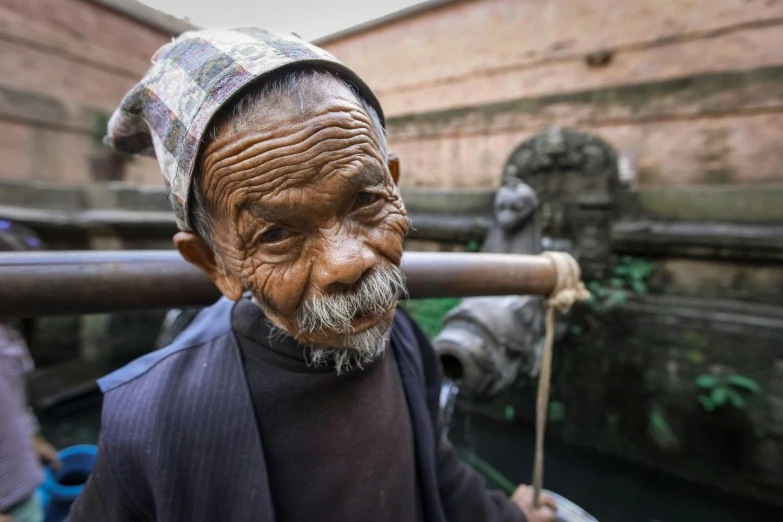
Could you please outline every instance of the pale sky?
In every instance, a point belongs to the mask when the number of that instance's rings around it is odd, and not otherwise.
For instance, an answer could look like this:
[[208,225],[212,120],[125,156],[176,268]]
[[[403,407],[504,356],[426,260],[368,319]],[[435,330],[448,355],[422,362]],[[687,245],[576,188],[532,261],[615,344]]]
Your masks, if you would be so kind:
[[150,6],[183,19],[187,18],[191,23],[206,28],[227,28],[253,25],[275,31],[294,32],[306,40],[312,40],[422,2],[421,0],[213,0],[140,0]]

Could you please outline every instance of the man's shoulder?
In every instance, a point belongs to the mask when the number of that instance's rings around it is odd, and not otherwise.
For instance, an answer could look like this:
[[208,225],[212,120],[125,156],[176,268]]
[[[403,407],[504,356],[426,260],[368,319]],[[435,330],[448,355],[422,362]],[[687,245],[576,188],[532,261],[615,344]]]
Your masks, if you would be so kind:
[[177,336],[171,344],[165,347],[147,354],[135,360],[98,380],[99,387],[104,394],[132,384],[149,390],[147,379],[163,380],[159,373],[165,373],[179,362],[194,356],[196,349],[206,347],[232,338],[231,331],[231,312],[234,302],[222,297],[217,303],[201,311],[181,334]]

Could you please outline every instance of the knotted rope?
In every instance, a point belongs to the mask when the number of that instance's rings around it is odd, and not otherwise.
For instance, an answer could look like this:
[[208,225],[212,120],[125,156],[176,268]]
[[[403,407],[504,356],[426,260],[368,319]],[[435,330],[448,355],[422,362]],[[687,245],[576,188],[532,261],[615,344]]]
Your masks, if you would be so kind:
[[551,260],[555,267],[557,275],[556,287],[547,298],[547,305],[545,329],[545,342],[542,358],[538,387],[536,414],[536,440],[532,483],[534,490],[534,496],[533,503],[535,508],[539,508],[539,499],[543,481],[544,439],[548,409],[556,310],[566,314],[575,302],[586,300],[590,295],[581,280],[581,270],[575,259],[569,254],[562,252],[545,252],[541,255]]

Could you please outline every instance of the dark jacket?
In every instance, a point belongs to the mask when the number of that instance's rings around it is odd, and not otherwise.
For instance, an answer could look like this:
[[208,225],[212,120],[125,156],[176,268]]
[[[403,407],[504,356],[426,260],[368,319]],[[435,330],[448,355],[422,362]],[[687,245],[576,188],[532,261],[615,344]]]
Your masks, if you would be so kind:
[[[275,520],[264,455],[237,344],[231,325],[233,302],[223,299],[203,311],[171,345],[141,358],[98,381],[105,395],[99,456],[90,479],[70,512],[69,522],[116,522],[145,521],[168,522],[271,522]],[[449,444],[437,434],[441,375],[439,365],[428,339],[404,312],[396,313],[390,340],[396,356],[413,425],[418,478],[426,522],[524,521],[522,513],[499,493],[486,492],[482,477],[457,459]],[[322,520],[330,521],[327,512]]]

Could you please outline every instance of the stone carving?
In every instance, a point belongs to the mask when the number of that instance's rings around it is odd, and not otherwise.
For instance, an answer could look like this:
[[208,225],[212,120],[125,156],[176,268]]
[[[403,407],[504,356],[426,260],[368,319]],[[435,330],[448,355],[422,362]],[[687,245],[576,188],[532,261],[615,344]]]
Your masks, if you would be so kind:
[[[496,393],[512,383],[520,373],[537,375],[544,336],[544,304],[540,296],[505,296],[466,299],[446,316],[443,329],[433,342],[444,368],[444,373],[451,379],[461,381],[461,388],[474,395],[484,396]],[[497,190],[494,208],[494,221],[481,250],[486,252],[535,254],[541,251],[541,240],[537,215],[538,199],[531,187],[518,179],[509,179]]]
[[504,184],[516,179],[530,186],[537,196],[539,203],[539,224],[542,235],[556,241],[567,240],[572,243],[574,252],[578,253],[585,277],[603,277],[610,266],[610,231],[615,212],[615,202],[620,186],[617,154],[609,144],[597,136],[552,125],[546,132],[535,136],[519,145],[513,152],[506,163],[503,176]]
[[519,374],[537,375],[544,336],[543,301],[539,296],[507,296],[466,299],[448,314],[444,321],[444,327],[433,343],[447,377],[460,383],[461,389],[475,396],[490,396],[512,384]]
[[482,250],[486,252],[511,253],[539,253],[541,248],[541,240],[537,214],[538,200],[536,194],[530,186],[516,178],[510,178],[496,191],[494,206],[495,222],[488,232]]
[[[481,250],[486,252],[536,254],[544,249],[566,251],[579,258],[587,277],[599,275],[609,266],[609,234],[614,208],[614,196],[619,186],[617,157],[613,149],[601,139],[591,135],[554,126],[522,143],[512,154],[505,167],[503,181],[495,196],[494,221]],[[509,296],[466,299],[445,317],[443,329],[433,342],[448,378],[462,381],[462,389],[479,396],[491,395],[512,384],[519,374],[537,375],[544,335],[544,301],[537,296]],[[568,330],[568,317],[561,317],[557,322],[556,340],[562,339]]]

